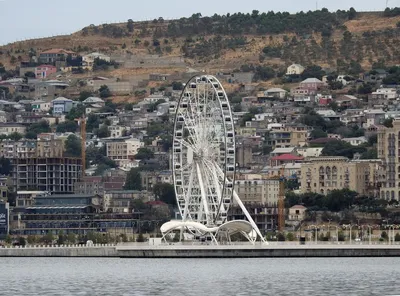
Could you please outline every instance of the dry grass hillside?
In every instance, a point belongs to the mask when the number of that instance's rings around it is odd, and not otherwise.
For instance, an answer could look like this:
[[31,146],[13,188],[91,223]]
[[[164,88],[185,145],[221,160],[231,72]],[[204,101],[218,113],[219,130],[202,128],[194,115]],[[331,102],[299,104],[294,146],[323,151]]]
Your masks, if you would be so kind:
[[[317,63],[323,66],[336,67],[336,59],[356,60],[364,67],[369,67],[374,62],[383,59],[389,64],[400,63],[398,50],[400,43],[397,25],[400,21],[400,16],[392,17],[385,17],[380,13],[359,13],[355,19],[343,22],[343,26],[334,29],[328,41],[321,37],[320,33],[301,35],[289,32],[284,34],[245,34],[238,36],[222,36],[222,41],[216,41],[216,36],[206,35],[190,36],[191,41],[186,37],[173,37],[163,36],[163,31],[167,30],[169,23],[166,21],[161,23],[149,22],[133,23],[133,31],[122,36],[113,37],[98,33],[102,26],[96,27],[90,26],[78,32],[68,35],[17,42],[0,47],[0,62],[7,68],[15,68],[19,61],[29,60],[29,53],[32,49],[37,53],[50,48],[61,48],[73,50],[82,55],[89,52],[98,51],[113,55],[124,55],[128,54],[139,55],[156,54],[166,56],[183,56],[187,65],[200,70],[211,71],[234,69],[246,64],[266,64],[278,68],[291,62],[297,62],[305,64]],[[177,70],[172,67],[165,66],[160,69],[119,69],[110,74],[118,76],[130,75],[134,73],[138,75],[158,71],[172,73]],[[351,47],[346,49],[343,43],[343,36],[346,29],[352,34]],[[223,42],[230,38],[240,38],[244,39],[244,44],[227,45]],[[265,47],[276,49],[280,52],[274,55],[262,53]],[[111,25],[120,30],[126,30],[127,23]],[[154,39],[159,40],[159,45],[155,46]],[[345,49],[349,56],[343,58]],[[14,63],[10,62],[14,56]]]

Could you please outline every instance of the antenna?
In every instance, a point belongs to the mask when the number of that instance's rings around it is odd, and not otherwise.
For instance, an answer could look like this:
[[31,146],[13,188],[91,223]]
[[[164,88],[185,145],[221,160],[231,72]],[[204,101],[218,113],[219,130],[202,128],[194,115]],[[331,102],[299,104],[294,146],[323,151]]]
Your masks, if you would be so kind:
[[389,7],[388,6],[388,4],[389,0],[386,0],[386,4],[385,8]]

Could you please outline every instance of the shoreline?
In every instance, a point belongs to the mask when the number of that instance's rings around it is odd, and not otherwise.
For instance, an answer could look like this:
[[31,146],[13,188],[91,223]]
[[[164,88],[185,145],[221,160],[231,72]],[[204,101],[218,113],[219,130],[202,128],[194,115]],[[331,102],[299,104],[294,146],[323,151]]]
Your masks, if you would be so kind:
[[0,257],[88,257],[131,258],[237,258],[293,258],[344,257],[400,257],[400,245],[305,245],[222,245],[218,246],[208,245],[168,245],[128,244],[126,245],[108,245],[80,246],[76,245],[72,246],[40,246],[20,247],[0,248]]

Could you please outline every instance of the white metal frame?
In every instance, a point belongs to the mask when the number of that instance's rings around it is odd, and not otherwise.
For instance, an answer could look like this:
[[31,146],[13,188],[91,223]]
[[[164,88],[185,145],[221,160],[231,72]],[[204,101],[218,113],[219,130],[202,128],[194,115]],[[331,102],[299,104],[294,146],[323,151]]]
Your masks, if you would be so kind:
[[178,207],[183,221],[192,221],[199,222],[209,227],[219,226],[226,222],[228,211],[234,199],[241,208],[257,234],[264,243],[265,241],[258,228],[238,196],[234,191],[235,172],[236,168],[234,123],[231,108],[225,91],[218,79],[210,75],[204,75],[191,78],[184,88],[176,109],[173,139],[173,151],[172,166],[174,184]]

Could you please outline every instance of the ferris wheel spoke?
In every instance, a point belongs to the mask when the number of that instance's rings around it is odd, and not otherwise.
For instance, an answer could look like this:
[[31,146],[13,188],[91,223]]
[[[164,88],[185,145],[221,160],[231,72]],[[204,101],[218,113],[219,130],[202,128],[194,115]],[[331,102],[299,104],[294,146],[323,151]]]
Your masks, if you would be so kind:
[[[200,166],[197,162],[196,166],[197,170],[197,175],[199,183],[199,186],[201,191],[202,209],[204,211],[206,218],[207,223],[208,225],[209,210],[206,193],[206,188],[204,183],[203,180],[202,172],[201,171]],[[203,213],[199,213],[200,216]]]

